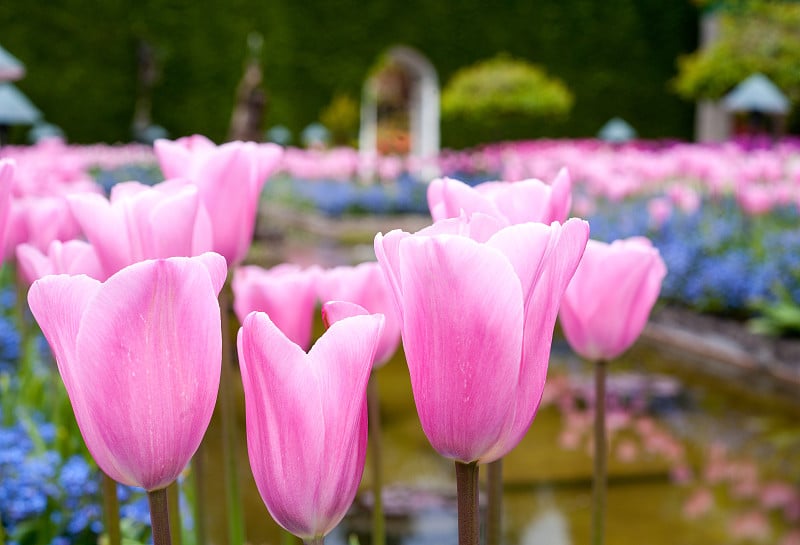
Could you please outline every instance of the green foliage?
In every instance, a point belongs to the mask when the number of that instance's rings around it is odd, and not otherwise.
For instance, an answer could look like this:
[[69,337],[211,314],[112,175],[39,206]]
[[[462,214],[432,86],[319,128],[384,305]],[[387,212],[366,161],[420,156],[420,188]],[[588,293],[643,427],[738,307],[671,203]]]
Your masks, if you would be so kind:
[[760,315],[747,323],[751,331],[758,334],[780,337],[800,337],[800,307],[785,290],[778,291],[778,300],[757,305],[755,309]]
[[460,118],[482,125],[494,125],[512,117],[524,117],[530,119],[566,116],[572,107],[574,99],[573,95],[562,81],[549,77],[541,67],[506,55],[500,55],[457,71],[445,87],[442,94],[442,118]]
[[71,142],[129,141],[137,92],[137,46],[144,39],[153,47],[159,72],[152,90],[152,122],[164,126],[173,138],[199,131],[218,141],[226,136],[236,89],[247,55],[247,36],[255,30],[264,36],[264,82],[269,97],[264,125],[285,125],[296,134],[315,120],[336,91],[359,98],[365,77],[380,53],[397,43],[412,46],[428,57],[444,83],[460,68],[502,52],[546,67],[551,75],[564,81],[575,94],[575,104],[567,123],[511,123],[503,130],[476,130],[448,120],[442,126],[443,146],[467,146],[497,138],[594,135],[606,120],[617,115],[629,121],[643,137],[689,137],[692,129],[692,106],[667,92],[677,54],[692,52],[696,44],[696,7],[688,0],[673,1],[666,10],[662,0],[511,0],[497,4],[479,0],[405,1],[318,0],[310,2],[231,0],[223,5],[211,0],[51,0],[47,2],[1,1],[0,8],[1,45],[27,65],[28,75],[18,85],[51,122],[62,127]]
[[679,74],[674,82],[675,90],[685,99],[718,99],[747,77],[756,72],[765,74],[794,101],[800,100],[800,41],[800,3],[757,0],[750,0],[744,8],[720,12],[720,38],[710,46],[678,59]]
[[349,94],[338,94],[333,97],[331,102],[324,108],[320,115],[320,121],[330,132],[333,145],[354,145],[357,137],[359,126],[359,105]]

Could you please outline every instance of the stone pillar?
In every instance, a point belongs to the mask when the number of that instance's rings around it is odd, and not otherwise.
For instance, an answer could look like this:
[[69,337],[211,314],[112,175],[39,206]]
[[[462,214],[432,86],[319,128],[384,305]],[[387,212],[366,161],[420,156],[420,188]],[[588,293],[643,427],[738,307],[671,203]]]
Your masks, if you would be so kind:
[[[699,142],[717,142],[727,140],[731,134],[731,123],[730,114],[724,110],[718,101],[702,100],[696,104],[695,127],[695,140]],[[708,47],[718,39],[720,29],[719,12],[715,10],[710,10],[703,13],[700,20],[700,49]]]

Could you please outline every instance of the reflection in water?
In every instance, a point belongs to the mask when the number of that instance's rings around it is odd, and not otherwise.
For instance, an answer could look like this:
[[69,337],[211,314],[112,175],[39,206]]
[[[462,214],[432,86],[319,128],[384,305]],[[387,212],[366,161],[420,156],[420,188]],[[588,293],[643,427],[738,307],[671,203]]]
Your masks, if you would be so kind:
[[568,522],[565,516],[556,508],[548,508],[535,518],[523,529],[520,541],[520,545],[572,545],[568,530]]

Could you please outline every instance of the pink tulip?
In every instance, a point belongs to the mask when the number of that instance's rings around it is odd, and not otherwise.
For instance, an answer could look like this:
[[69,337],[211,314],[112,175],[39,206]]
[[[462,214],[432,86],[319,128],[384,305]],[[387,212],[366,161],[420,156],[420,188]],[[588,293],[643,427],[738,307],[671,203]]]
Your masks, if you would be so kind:
[[647,204],[647,208],[650,219],[650,226],[655,229],[660,229],[671,216],[673,211],[673,206],[671,201],[667,198],[662,196],[663,197],[655,197],[650,199]]
[[85,443],[100,468],[118,482],[152,491],[163,488],[176,479],[198,447],[211,418],[219,384],[221,364],[221,325],[217,295],[226,277],[225,261],[220,255],[209,253],[193,258],[174,258],[140,262],[123,269],[102,283],[86,276],[50,275],[34,282],[29,292],[28,303],[53,351]]
[[106,276],[111,275],[125,266],[147,259],[194,256],[211,250],[211,224],[207,213],[202,205],[197,188],[190,186],[179,180],[170,180],[151,187],[137,182],[125,182],[113,186],[109,200],[95,193],[81,193],[69,195],[68,199],[72,212],[95,249]]
[[562,224],[527,223],[504,227],[498,219],[475,213],[468,222],[464,219],[443,220],[413,235],[397,230],[375,237],[375,252],[395,295],[414,397],[423,430],[434,448],[443,456],[462,462],[491,462],[504,456],[519,442],[534,419],[543,391],[559,300],[583,253],[589,230],[588,223],[574,218]]
[[80,227],[73,217],[66,199],[62,196],[28,196],[12,199],[9,207],[4,244],[4,257],[14,257],[17,244],[30,243],[43,252],[47,250],[53,240],[67,241],[77,238],[81,233]]
[[259,200],[264,183],[280,166],[282,148],[274,144],[258,144],[251,142],[231,142],[218,146],[200,134],[174,141],[160,140],[155,141],[155,151],[164,174],[167,178],[182,177],[199,187],[202,200],[210,215],[213,228],[213,250],[225,256],[229,265],[239,263],[245,256],[252,242]]
[[0,159],[0,241],[5,240],[5,235],[7,227],[13,184],[16,162],[11,159]]
[[282,527],[305,540],[319,539],[331,531],[341,520],[354,499],[363,472],[367,441],[366,387],[383,321],[381,315],[357,315],[344,318],[332,324],[308,353],[287,338],[265,313],[253,312],[246,317],[238,336],[238,349],[245,395],[247,444],[251,468],[259,491],[271,515]]
[[16,253],[19,271],[28,286],[43,276],[55,274],[66,274],[71,275],[84,274],[96,279],[101,280],[107,277],[102,268],[92,245],[82,240],[72,240],[63,243],[55,239],[49,246],[46,254],[31,244],[24,243],[17,246]]
[[555,221],[563,222],[567,219],[571,203],[571,180],[566,169],[562,169],[551,185],[536,179],[531,179],[514,182],[485,182],[473,187],[454,179],[442,178],[433,180],[428,187],[427,198],[433,220],[457,217],[463,212],[468,216],[476,212],[480,212],[499,218],[507,224],[534,222],[549,224]]
[[386,321],[376,354],[375,366],[379,366],[385,364],[397,350],[400,342],[400,325],[396,315],[393,298],[381,269],[377,262],[365,262],[353,267],[342,266],[323,271],[316,280],[318,297],[322,303],[335,300],[352,302],[366,309],[371,313],[379,313],[385,316]]
[[292,341],[307,350],[311,343],[313,319],[316,302],[316,280],[320,270],[316,265],[304,269],[295,264],[285,263],[268,269],[253,265],[235,268],[232,283],[232,289],[234,296],[234,310],[241,323],[252,310],[266,312],[270,318]]
[[646,324],[649,314],[659,295],[662,281],[667,271],[658,251],[645,237],[635,237],[628,239],[615,241],[611,244],[590,240],[583,258],[563,297],[559,314],[564,334],[573,349],[584,358],[595,361],[613,359],[629,348],[638,337]]

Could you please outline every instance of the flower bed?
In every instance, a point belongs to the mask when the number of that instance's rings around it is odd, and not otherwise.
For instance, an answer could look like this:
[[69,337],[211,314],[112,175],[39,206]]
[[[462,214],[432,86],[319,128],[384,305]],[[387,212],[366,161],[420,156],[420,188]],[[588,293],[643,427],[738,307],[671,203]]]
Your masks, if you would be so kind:
[[[592,140],[508,144],[441,156],[436,166],[440,173],[474,183],[494,179],[519,180],[533,176],[550,182],[561,167],[567,166],[573,179],[573,214],[589,219],[593,238],[605,240],[641,235],[651,238],[665,259],[669,272],[662,291],[663,299],[695,310],[745,317],[779,308],[795,308],[800,294],[800,230],[797,207],[800,200],[800,147],[791,141],[769,150],[749,150],[736,145],[708,146],[639,143],[615,148]],[[8,296],[0,324],[0,391],[1,396],[0,469],[4,477],[0,485],[0,516],[12,543],[95,543],[102,529],[96,468],[88,462],[65,397],[42,346],[41,338],[30,334],[32,324],[14,313]],[[296,210],[305,210],[335,218],[367,214],[375,216],[411,213],[427,219],[426,184],[411,174],[426,165],[390,158],[366,165],[350,151],[336,150],[329,154],[288,152],[281,174],[268,184],[262,198]],[[21,202],[45,198],[55,211],[67,193],[80,190],[108,192],[115,183],[134,177],[151,184],[161,179],[147,151],[113,151],[50,145],[6,152],[18,159],[16,228],[31,239],[45,233],[56,238],[77,233],[68,216],[55,214],[37,227]],[[142,495],[120,487],[127,538],[146,540],[146,512]],[[787,331],[798,324],[786,319],[782,324]]]

